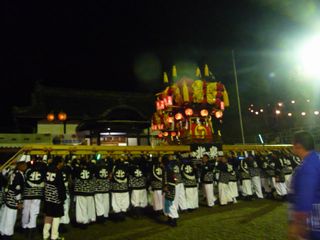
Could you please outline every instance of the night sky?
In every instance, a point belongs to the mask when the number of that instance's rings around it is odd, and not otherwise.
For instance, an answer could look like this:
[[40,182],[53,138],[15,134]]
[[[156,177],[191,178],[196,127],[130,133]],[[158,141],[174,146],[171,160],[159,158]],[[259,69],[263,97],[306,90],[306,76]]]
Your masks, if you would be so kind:
[[[232,87],[232,71],[231,50],[235,49],[239,74],[240,88],[243,93],[250,90],[265,92],[266,89],[278,89],[280,93],[286,85],[278,83],[290,76],[290,71],[284,71],[285,62],[279,60],[281,54],[287,50],[291,40],[309,31],[318,13],[317,1],[258,0],[246,1],[235,0],[231,1],[196,0],[172,1],[143,0],[89,1],[20,1],[4,0],[4,6],[6,27],[2,35],[1,54],[1,62],[3,66],[1,103],[2,125],[0,130],[9,129],[12,124],[10,115],[10,111],[13,105],[23,106],[30,104],[30,95],[36,81],[45,85],[72,88],[155,92],[161,88],[161,79],[162,71],[169,70],[174,63],[183,65],[189,64],[198,65],[208,63],[219,80]],[[256,99],[258,95],[246,95],[250,100]]]

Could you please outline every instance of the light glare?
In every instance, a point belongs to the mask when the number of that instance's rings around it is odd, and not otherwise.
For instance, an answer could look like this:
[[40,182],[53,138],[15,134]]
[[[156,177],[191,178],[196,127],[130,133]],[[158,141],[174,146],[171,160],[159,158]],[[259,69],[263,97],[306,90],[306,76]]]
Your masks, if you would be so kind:
[[299,51],[298,56],[302,73],[308,77],[315,78],[319,78],[320,74],[320,35],[311,38],[310,40],[306,41]]

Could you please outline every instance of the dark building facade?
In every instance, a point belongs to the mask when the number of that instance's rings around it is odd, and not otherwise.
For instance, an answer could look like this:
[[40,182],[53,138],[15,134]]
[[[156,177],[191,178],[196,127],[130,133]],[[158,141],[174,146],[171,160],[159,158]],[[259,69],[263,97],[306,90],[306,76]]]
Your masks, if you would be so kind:
[[32,93],[30,106],[22,107],[14,107],[13,112],[14,121],[16,126],[17,132],[24,133],[37,133],[37,125],[42,124],[59,124],[58,120],[49,121],[46,116],[50,113],[54,113],[57,117],[58,112],[63,112],[67,114],[67,119],[64,124],[76,125],[76,134],[83,137],[90,138],[92,144],[99,144],[114,145],[122,143],[123,145],[128,144],[131,140],[131,144],[149,144],[149,131],[151,115],[154,109],[154,95],[149,93],[118,92],[94,90],[86,90],[59,88],[55,88],[42,85],[37,85]]

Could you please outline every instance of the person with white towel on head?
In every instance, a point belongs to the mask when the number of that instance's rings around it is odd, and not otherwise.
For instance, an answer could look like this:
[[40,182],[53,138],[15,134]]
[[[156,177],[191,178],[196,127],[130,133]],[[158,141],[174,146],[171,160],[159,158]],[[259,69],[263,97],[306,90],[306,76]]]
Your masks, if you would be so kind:
[[2,240],[10,240],[14,233],[14,229],[17,217],[18,210],[22,209],[23,205],[22,196],[24,188],[24,173],[27,169],[27,165],[25,161],[26,159],[26,155],[22,155],[22,156],[16,163],[16,167],[14,171],[9,174],[8,179],[8,183],[5,192],[4,199],[4,203],[1,208],[0,213],[0,234]]

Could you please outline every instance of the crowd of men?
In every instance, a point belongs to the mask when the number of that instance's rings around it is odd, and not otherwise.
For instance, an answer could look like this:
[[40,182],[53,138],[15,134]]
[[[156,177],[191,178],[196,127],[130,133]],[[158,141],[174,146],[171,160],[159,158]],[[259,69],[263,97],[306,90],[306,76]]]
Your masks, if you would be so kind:
[[209,208],[217,204],[223,206],[236,203],[239,198],[246,200],[269,198],[286,199],[293,169],[300,164],[300,159],[287,151],[275,151],[260,153],[248,152],[244,154],[233,152],[224,153],[220,151],[214,159],[205,154],[201,159],[195,159],[189,154],[180,154],[159,156],[155,157],[148,154],[140,156],[122,155],[99,159],[91,156],[71,156],[62,157],[34,156],[24,155],[16,161],[15,167],[6,169],[2,172],[0,180],[0,229],[1,239],[10,239],[13,235],[18,213],[22,212],[21,224],[27,239],[33,239],[37,225],[39,212],[43,211],[45,217],[43,223],[43,239],[59,239],[59,225],[70,223],[69,211],[73,208],[75,215],[75,221],[80,228],[86,229],[89,224],[95,222],[104,222],[112,211],[114,221],[124,221],[129,210],[133,216],[139,216],[147,206],[152,206],[154,216],[159,217],[164,214],[168,218],[167,223],[171,226],[177,226],[178,212],[191,211],[199,208],[199,199],[201,195]]

